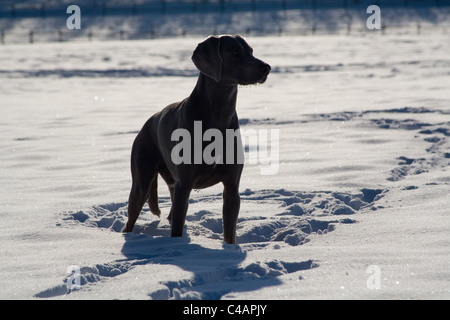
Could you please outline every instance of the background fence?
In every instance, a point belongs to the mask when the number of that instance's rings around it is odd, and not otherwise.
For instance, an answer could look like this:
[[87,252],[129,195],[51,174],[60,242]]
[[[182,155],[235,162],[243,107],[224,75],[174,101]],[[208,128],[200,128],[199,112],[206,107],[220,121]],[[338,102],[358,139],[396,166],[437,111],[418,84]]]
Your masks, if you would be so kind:
[[[64,30],[44,31],[34,30],[19,32],[12,32],[0,31],[0,44],[15,43],[29,43],[55,41],[55,42],[72,41],[114,40],[135,40],[177,37],[203,36],[213,34],[223,34],[227,32],[220,32],[213,27],[209,31],[203,28],[197,28],[193,27],[189,29],[184,29],[176,33],[168,34],[167,32],[161,33],[153,29],[139,32],[121,31],[115,33],[89,30]],[[247,36],[288,36],[297,35],[310,36],[319,35],[359,35],[372,33],[387,34],[395,34],[426,35],[439,33],[444,34],[450,34],[450,25],[428,26],[422,26],[419,22],[418,24],[402,25],[383,25],[380,30],[370,30],[361,26],[355,27],[350,24],[337,26],[331,33],[329,27],[322,27],[315,25],[308,28],[293,28],[285,29],[281,28],[268,30],[255,28],[250,28],[238,33]]]
[[[249,36],[272,35],[301,35],[342,34],[351,35],[378,32],[382,34],[396,33],[419,34],[445,33],[450,32],[450,0],[285,0],[136,0],[132,1],[116,0],[17,0],[15,1],[0,1],[0,40],[2,44],[22,42],[31,43],[45,41],[74,41],[145,39],[168,37],[204,36],[209,34],[238,33]],[[368,16],[365,9],[371,4],[379,5],[382,11],[382,30],[370,30],[364,25]],[[77,4],[81,7],[82,30],[67,30],[66,25],[67,14],[66,9],[69,4]]]
[[345,8],[365,8],[373,4],[382,7],[422,7],[435,6],[439,7],[450,6],[450,0],[0,0],[0,18],[11,17],[45,17],[58,15],[65,11],[68,5],[74,4],[82,7],[84,12],[88,14],[104,15],[117,14],[129,14],[133,15],[160,12],[162,14],[170,14],[184,12],[225,12],[266,10],[281,9],[285,10],[300,9]]

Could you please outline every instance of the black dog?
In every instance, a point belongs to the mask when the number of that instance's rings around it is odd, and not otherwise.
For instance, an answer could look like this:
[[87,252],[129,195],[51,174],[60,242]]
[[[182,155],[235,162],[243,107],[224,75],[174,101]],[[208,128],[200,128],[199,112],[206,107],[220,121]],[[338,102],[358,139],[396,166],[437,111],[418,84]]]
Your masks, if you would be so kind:
[[[196,87],[187,99],[170,105],[150,118],[145,124],[134,141],[131,157],[132,187],[129,197],[128,214],[128,223],[122,232],[131,232],[144,204],[148,199],[151,212],[156,215],[160,215],[157,192],[158,172],[169,186],[172,203],[169,217],[172,221],[171,237],[182,236],[191,189],[203,189],[221,182],[224,186],[223,197],[223,217],[224,239],[225,243],[235,243],[236,226],[240,205],[239,186],[243,163],[236,160],[239,145],[241,146],[240,136],[235,136],[233,142],[233,150],[235,157],[233,163],[225,162],[227,149],[223,141],[224,153],[216,163],[208,163],[203,160],[179,163],[172,158],[173,151],[176,144],[172,135],[176,129],[184,129],[191,134],[195,135],[195,123],[201,123],[201,134],[212,128],[220,131],[224,136],[227,129],[237,130],[239,126],[236,108],[238,85],[247,85],[265,82],[271,69],[269,65],[253,56],[253,50],[241,36],[211,36],[197,46],[191,58],[200,72]],[[200,151],[192,147],[191,151],[192,159],[199,156],[193,153]],[[203,141],[201,152],[203,152],[205,145]]]

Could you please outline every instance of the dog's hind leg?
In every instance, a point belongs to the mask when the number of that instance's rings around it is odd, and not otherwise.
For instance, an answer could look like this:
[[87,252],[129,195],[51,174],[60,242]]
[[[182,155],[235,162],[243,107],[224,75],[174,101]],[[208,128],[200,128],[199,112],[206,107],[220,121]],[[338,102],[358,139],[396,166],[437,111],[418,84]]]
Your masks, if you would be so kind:
[[132,186],[129,197],[128,210],[128,220],[123,232],[131,232],[140,213],[145,202],[151,197],[151,208],[155,209],[153,205],[154,201],[154,196],[158,189],[151,187],[156,184],[157,177],[158,159],[156,158],[157,152],[148,142],[148,140],[138,135],[133,145],[131,159]]
[[[172,205],[173,203],[173,196],[174,188],[172,184],[170,187],[169,185],[169,189],[171,201]],[[172,207],[171,205],[171,209],[167,218],[170,222],[172,219]]]
[[158,203],[158,192],[157,194],[158,188],[158,175],[155,175],[151,184],[150,187],[148,202],[150,210],[153,214],[159,217],[161,213]]
[[134,182],[130,192],[128,206],[128,220],[126,225],[122,232],[126,233],[132,231],[136,221],[148,196],[149,189],[139,185],[139,184]]

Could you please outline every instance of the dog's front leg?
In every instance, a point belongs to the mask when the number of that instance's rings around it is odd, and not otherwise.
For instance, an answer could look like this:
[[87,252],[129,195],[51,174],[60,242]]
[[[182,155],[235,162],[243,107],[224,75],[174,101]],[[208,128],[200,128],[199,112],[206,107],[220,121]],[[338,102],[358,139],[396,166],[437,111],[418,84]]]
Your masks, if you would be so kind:
[[224,241],[229,244],[234,244],[236,236],[236,228],[237,222],[240,206],[240,198],[238,190],[238,186],[234,185],[229,186],[225,185],[223,193],[223,221],[224,237]]
[[192,189],[192,186],[188,184],[182,184],[178,182],[174,185],[173,195],[173,199],[171,211],[171,216],[172,226],[171,237],[182,237],[183,231],[188,205],[190,193]]

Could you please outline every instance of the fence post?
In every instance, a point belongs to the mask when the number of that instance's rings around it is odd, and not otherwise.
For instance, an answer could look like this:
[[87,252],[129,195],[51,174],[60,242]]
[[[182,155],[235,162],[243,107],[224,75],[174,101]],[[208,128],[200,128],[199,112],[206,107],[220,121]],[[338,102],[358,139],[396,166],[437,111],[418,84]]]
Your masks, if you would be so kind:
[[34,41],[34,33],[31,29],[29,32],[29,42],[31,45]]
[[5,44],[5,40],[4,42],[5,38],[5,33],[3,29],[0,34],[1,42],[1,44]]

